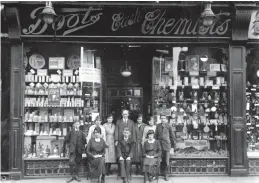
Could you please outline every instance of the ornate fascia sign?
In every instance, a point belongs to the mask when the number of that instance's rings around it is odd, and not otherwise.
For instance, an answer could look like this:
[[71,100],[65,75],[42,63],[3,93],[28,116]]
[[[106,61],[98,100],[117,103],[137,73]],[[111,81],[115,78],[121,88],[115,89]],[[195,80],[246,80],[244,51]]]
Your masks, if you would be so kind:
[[251,15],[251,18],[249,26],[248,34],[248,38],[251,39],[259,39],[259,11],[253,11]]
[[[105,36],[109,37],[130,36],[152,37],[153,36],[192,37],[200,36],[201,37],[231,37],[231,21],[230,14],[227,9],[214,9],[215,13],[218,19],[219,20],[209,27],[205,27],[199,23],[200,9],[198,8],[187,9],[183,7],[120,7],[107,7],[89,6],[91,7],[69,8],[71,7],[61,8],[55,8],[56,13],[59,15],[55,27],[57,36],[67,36],[71,37],[76,36],[85,36],[89,37],[94,36]],[[38,18],[38,14],[42,12],[43,7],[26,7],[20,8],[22,23],[22,27],[21,32],[23,36],[40,36],[53,35],[54,27],[55,26],[46,24]]]

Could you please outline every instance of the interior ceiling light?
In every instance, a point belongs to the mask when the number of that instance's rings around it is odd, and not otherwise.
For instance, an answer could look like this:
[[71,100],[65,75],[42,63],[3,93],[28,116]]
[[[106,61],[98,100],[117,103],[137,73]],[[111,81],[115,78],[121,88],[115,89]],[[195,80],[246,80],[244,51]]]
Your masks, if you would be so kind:
[[50,24],[52,24],[55,20],[57,16],[52,6],[52,2],[50,1],[46,1],[46,5],[41,14],[40,15],[40,19],[42,19],[45,23]]
[[208,26],[207,27],[212,25],[214,23],[215,15],[212,10],[211,7],[211,3],[209,0],[208,2],[204,2],[205,6],[204,10],[201,14],[201,20],[204,26]]
[[127,49],[128,46],[129,45],[125,46],[121,46],[124,47],[123,49],[125,64],[125,66],[122,66],[120,70],[120,72],[123,77],[127,77],[131,76],[132,72],[131,73],[131,68],[132,67],[128,66],[126,58],[126,54],[128,47]]
[[131,67],[127,65],[127,61],[125,61],[125,66],[122,66],[121,69],[121,74],[123,77],[127,77],[131,76],[132,72],[131,74]]
[[206,55],[204,55],[200,57],[200,60],[203,62],[207,62],[208,60],[208,56]]

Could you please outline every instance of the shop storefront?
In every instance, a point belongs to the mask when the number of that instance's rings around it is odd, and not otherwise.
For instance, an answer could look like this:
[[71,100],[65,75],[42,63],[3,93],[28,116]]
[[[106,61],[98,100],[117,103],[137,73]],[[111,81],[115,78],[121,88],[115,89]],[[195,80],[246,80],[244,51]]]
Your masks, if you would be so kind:
[[[68,156],[61,153],[63,138],[72,127],[72,121],[79,121],[85,134],[97,114],[104,119],[111,112],[118,118],[122,108],[130,109],[132,120],[139,113],[154,115],[158,124],[160,113],[166,114],[176,133],[175,155],[171,157],[170,174],[175,175],[223,175],[240,176],[255,175],[259,173],[259,156],[255,153],[258,149],[258,137],[256,105],[257,71],[252,64],[256,64],[258,45],[257,38],[248,39],[248,29],[251,17],[257,7],[251,5],[249,11],[244,4],[239,6],[233,3],[212,4],[212,9],[216,17],[215,22],[207,28],[199,18],[204,6],[200,3],[146,4],[134,3],[130,5],[107,3],[54,3],[54,9],[58,16],[51,25],[45,23],[38,17],[44,8],[44,4],[21,3],[17,4],[6,4],[5,9],[6,18],[9,22],[9,38],[11,45],[11,107],[9,159],[10,179],[44,177],[53,177],[68,175]],[[84,159],[81,173],[87,176],[87,163]],[[131,75],[127,77],[122,76],[122,71],[126,68],[130,70]],[[246,50],[250,50],[248,56]]]

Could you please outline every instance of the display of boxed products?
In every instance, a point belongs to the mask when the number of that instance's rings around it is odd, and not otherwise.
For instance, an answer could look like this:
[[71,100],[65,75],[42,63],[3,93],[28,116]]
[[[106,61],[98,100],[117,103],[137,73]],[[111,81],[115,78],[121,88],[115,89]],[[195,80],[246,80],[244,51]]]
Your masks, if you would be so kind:
[[[73,127],[73,122],[80,122],[80,128],[86,129],[92,124],[93,120],[89,117],[93,114],[100,113],[100,88],[94,88],[93,83],[87,83],[79,81],[79,76],[80,59],[77,59],[79,64],[72,64],[72,57],[53,57],[45,58],[39,54],[33,54],[29,56],[30,63],[25,67],[25,75],[24,108],[24,138],[27,139],[24,145],[24,158],[58,158],[62,157],[63,141],[64,138]],[[82,91],[86,83],[89,91],[88,92]],[[74,55],[73,58],[80,58]],[[86,93],[88,97],[84,97]],[[86,116],[85,110],[88,112]]]

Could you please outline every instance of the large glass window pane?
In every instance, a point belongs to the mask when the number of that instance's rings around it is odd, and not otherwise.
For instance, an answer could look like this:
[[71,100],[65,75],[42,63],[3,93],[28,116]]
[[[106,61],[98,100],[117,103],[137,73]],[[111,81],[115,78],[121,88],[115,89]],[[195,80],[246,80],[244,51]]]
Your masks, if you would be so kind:
[[246,70],[247,74],[247,80],[246,95],[247,103],[246,107],[247,135],[247,147],[248,157],[258,157],[259,155],[259,89],[259,78],[259,49],[254,49],[248,48],[250,51],[246,58],[247,60],[247,66]]
[[194,47],[176,47],[172,48],[173,53],[173,57],[164,56],[162,52],[160,57],[153,57],[153,114],[157,116],[157,123],[160,123],[159,115],[164,114],[168,116],[169,122],[174,128],[176,137],[175,156],[178,157],[192,156],[197,157],[227,157],[228,153],[227,149],[228,145],[228,129],[229,125],[227,119],[227,56],[224,48]]

